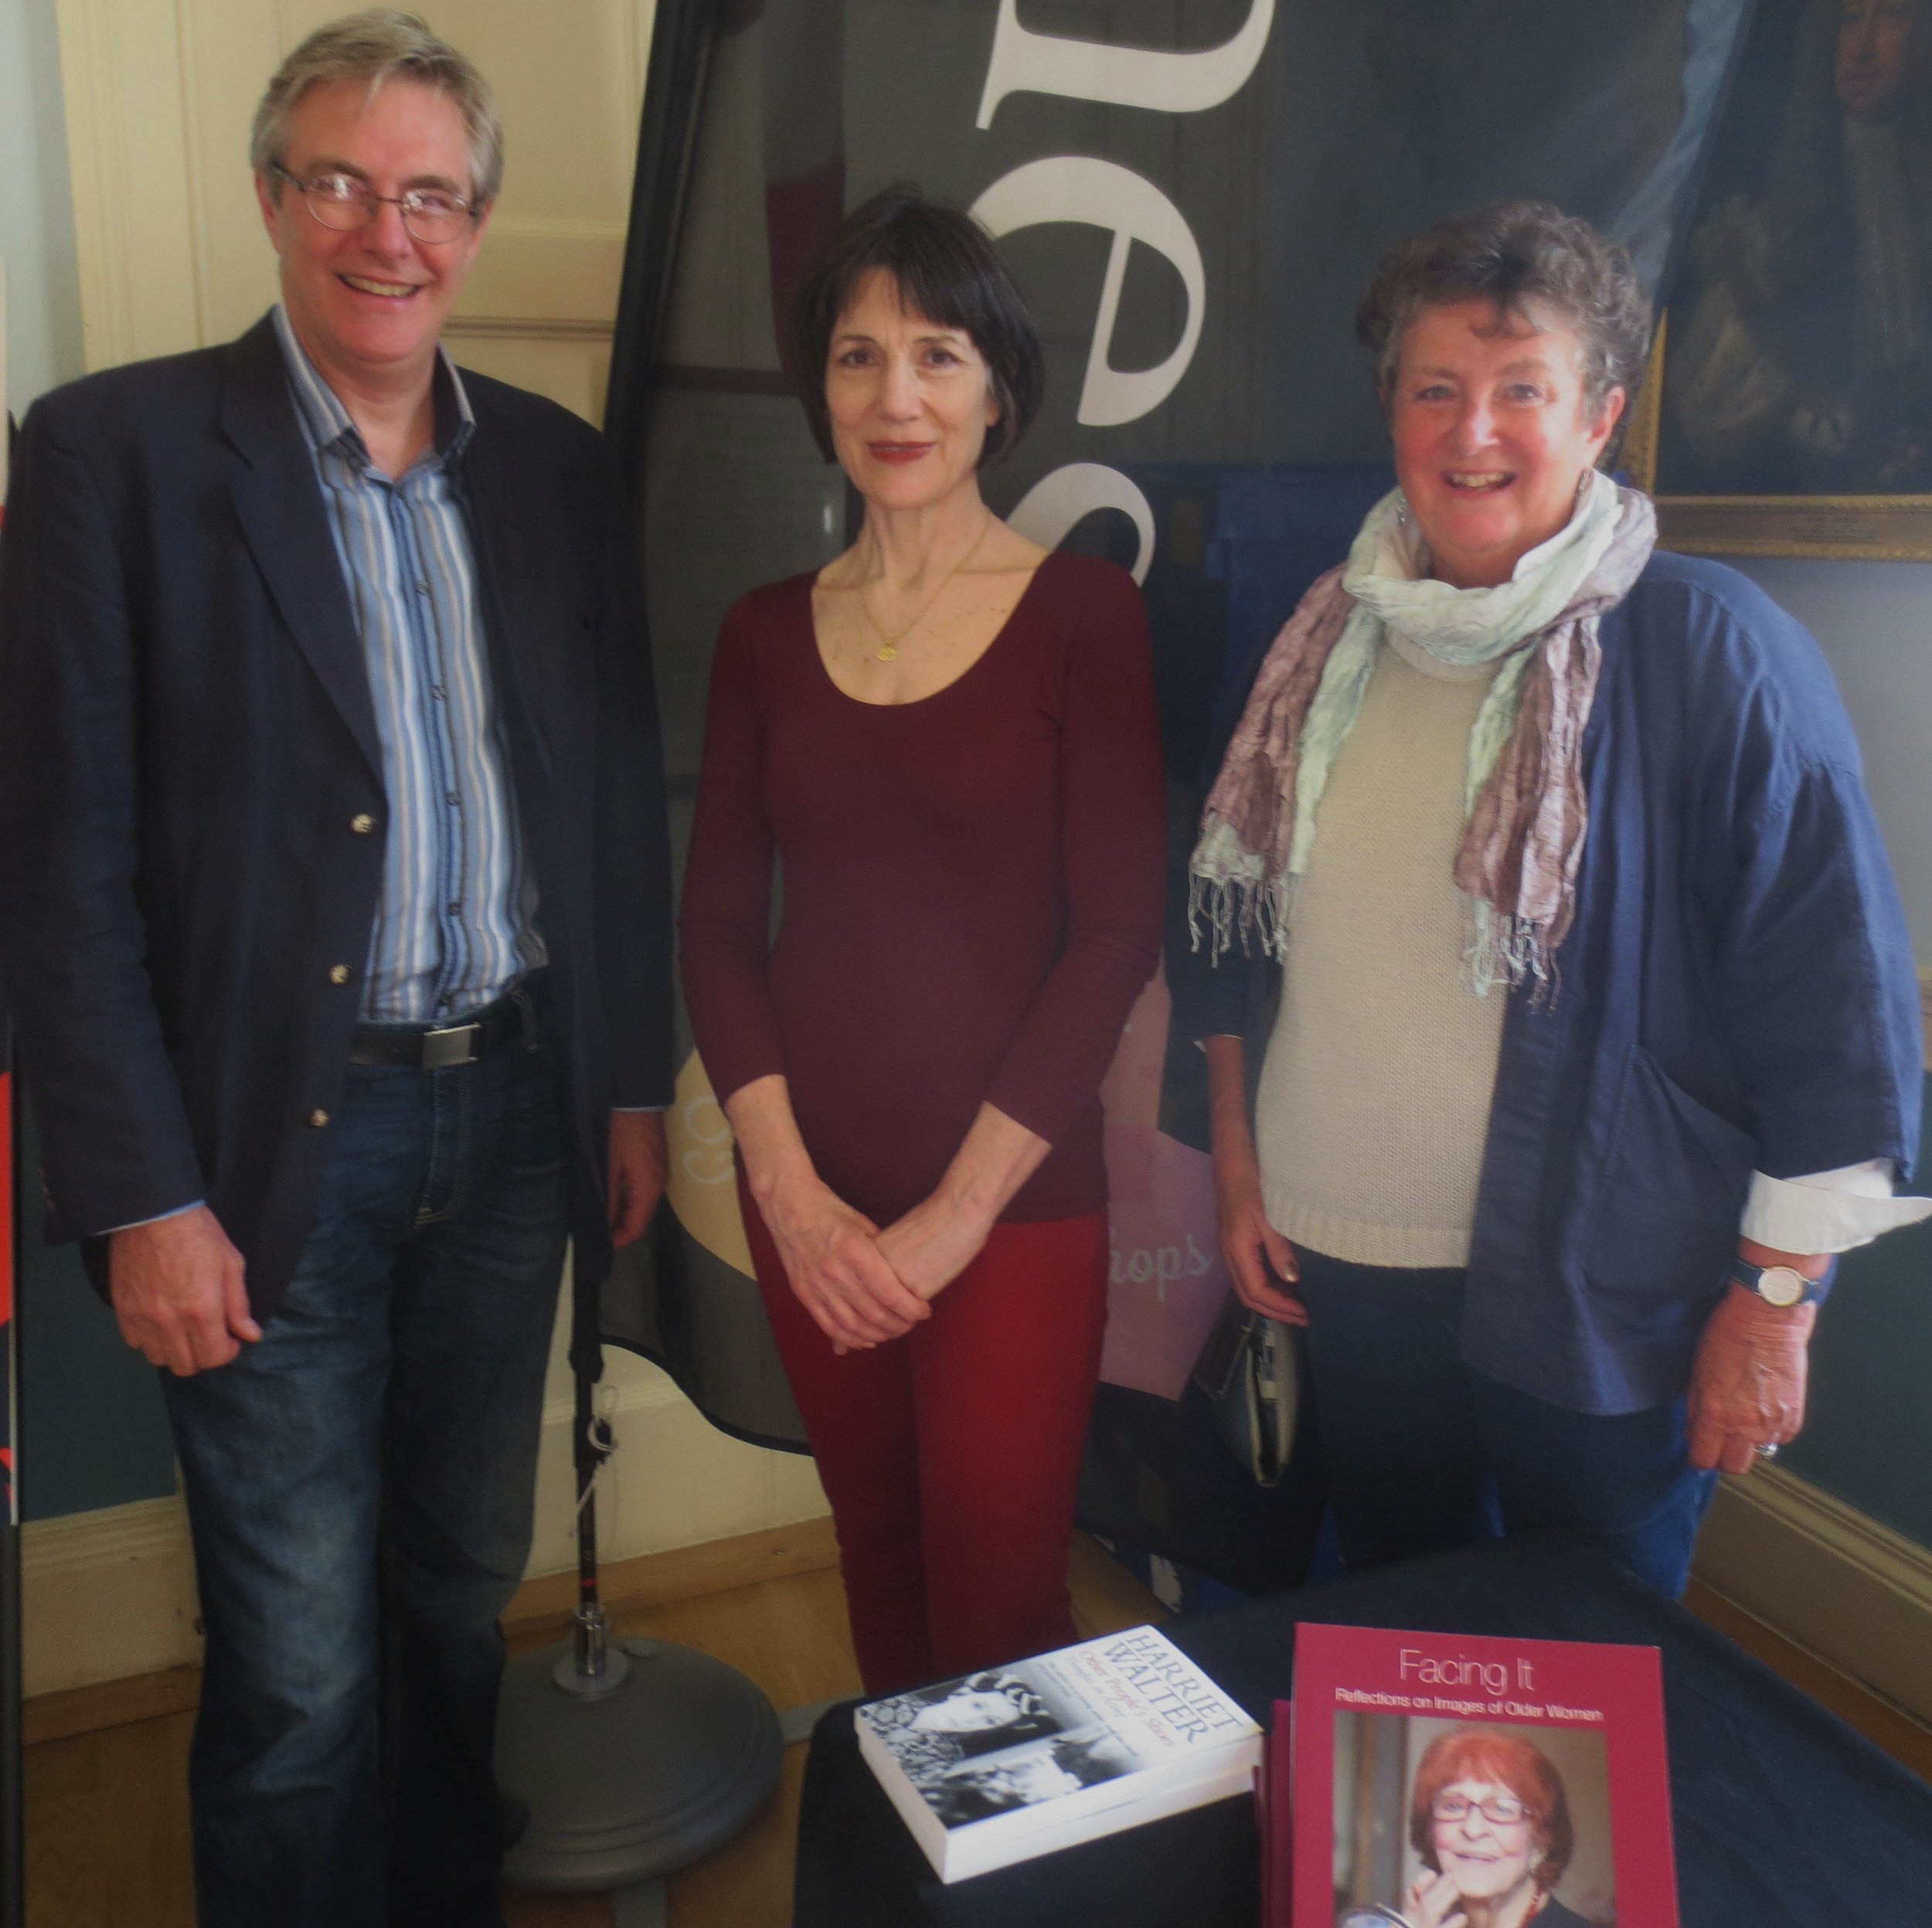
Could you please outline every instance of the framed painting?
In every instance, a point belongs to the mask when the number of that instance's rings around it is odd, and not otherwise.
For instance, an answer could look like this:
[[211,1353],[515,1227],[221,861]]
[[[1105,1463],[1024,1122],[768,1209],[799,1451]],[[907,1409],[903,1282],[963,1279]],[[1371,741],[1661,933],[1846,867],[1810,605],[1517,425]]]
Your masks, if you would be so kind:
[[1760,0],[1692,216],[1687,246],[1626,448],[1630,472],[1657,496],[1662,539],[1672,547],[1707,553],[1932,559],[1932,0]]

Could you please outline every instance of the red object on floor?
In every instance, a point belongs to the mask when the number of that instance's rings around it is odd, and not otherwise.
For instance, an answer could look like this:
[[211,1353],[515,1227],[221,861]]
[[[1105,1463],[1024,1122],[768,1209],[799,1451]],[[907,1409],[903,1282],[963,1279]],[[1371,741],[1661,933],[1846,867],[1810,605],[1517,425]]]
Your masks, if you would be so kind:
[[1076,1639],[1066,1586],[1066,1563],[1084,1437],[1095,1388],[1106,1311],[1107,1230],[1104,1212],[1063,1219],[997,1225],[981,1255],[934,1302],[934,1316],[902,1340],[840,1356],[794,1294],[760,1215],[740,1182],[740,1199],[759,1284],[835,1519],[855,1648],[867,1692],[876,1695],[1061,1647]]

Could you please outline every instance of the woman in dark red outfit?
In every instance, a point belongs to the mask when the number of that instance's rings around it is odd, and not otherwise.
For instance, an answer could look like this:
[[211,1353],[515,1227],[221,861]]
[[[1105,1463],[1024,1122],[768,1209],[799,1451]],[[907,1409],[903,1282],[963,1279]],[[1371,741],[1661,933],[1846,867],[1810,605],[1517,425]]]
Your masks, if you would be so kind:
[[[876,1693],[992,1664],[1073,1638],[1064,1574],[1083,1436],[1097,1376],[1108,1254],[1098,1087],[1131,1005],[1156,962],[1164,881],[1164,790],[1145,614],[1131,578],[1111,564],[1039,549],[996,519],[980,498],[978,468],[1012,448],[1037,410],[1043,369],[1037,336],[988,239],[966,215],[897,189],[856,210],[801,291],[793,366],[823,374],[804,400],[816,434],[867,502],[859,540],[824,570],[754,591],[730,612],[719,641],[682,920],[684,986],[699,1048],[737,1137],[744,1216],[764,1296],[835,1515],[855,1644],[867,1689]],[[783,876],[782,927],[769,937],[775,862]]]

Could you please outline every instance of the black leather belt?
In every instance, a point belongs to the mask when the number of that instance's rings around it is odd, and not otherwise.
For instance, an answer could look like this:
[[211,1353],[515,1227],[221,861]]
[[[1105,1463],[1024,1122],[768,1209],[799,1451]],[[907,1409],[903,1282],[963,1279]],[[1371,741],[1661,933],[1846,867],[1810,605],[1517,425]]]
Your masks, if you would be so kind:
[[436,1069],[462,1065],[514,1044],[535,1049],[539,1039],[536,1005],[528,979],[525,985],[456,1023],[424,1026],[358,1025],[352,1035],[349,1061],[351,1064]]

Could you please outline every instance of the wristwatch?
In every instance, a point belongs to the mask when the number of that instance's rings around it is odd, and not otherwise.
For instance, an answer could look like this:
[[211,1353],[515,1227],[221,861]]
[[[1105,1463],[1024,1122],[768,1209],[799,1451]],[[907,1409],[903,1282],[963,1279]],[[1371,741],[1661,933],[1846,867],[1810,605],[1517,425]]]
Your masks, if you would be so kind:
[[1731,1280],[1750,1290],[1774,1307],[1786,1308],[1815,1302],[1822,1296],[1823,1285],[1788,1266],[1760,1267],[1740,1258],[1733,1259],[1729,1276]]

